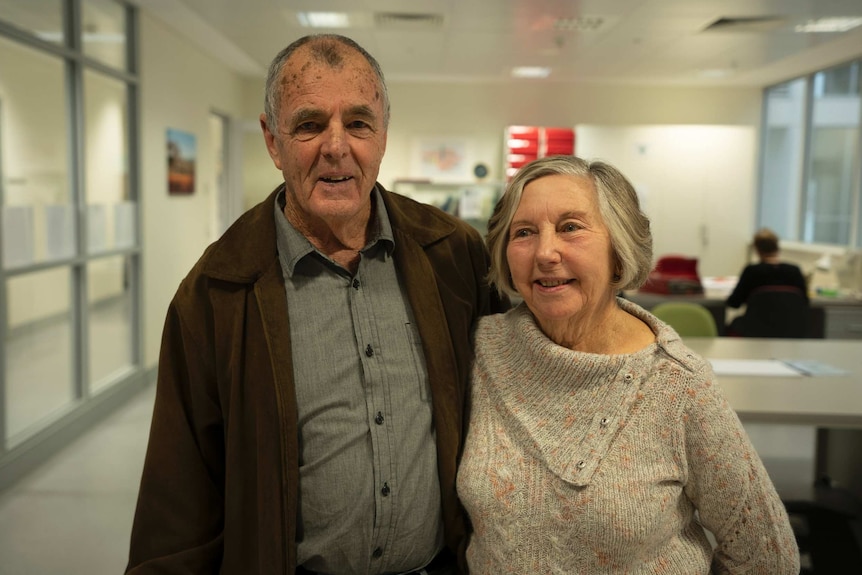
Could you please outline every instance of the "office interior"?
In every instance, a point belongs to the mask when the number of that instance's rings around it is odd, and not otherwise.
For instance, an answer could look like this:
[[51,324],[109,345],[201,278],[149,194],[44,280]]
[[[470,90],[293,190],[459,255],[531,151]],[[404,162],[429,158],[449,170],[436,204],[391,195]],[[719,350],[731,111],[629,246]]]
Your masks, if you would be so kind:
[[[203,251],[245,210],[266,197],[282,180],[265,150],[258,121],[263,99],[263,67],[236,51],[203,18],[190,27],[189,8],[179,2],[107,0],[0,0],[0,249],[0,320],[5,334],[0,363],[0,573],[103,573],[121,571],[149,422],[163,318],[176,287]],[[393,115],[379,181],[394,191],[450,194],[459,188],[501,190],[506,178],[505,127],[523,125],[573,128],[577,155],[608,160],[631,178],[652,221],[656,255],[680,253],[697,258],[701,277],[722,279],[735,276],[754,257],[749,242],[766,209],[806,177],[805,147],[838,151],[841,177],[850,182],[850,217],[782,242],[784,259],[797,263],[834,296],[833,322],[862,324],[862,193],[860,189],[860,74],[862,70],[862,28],[856,28],[796,59],[796,73],[764,83],[718,84],[628,82],[424,81],[396,75],[387,78]],[[833,67],[848,67],[854,92],[840,95],[839,130],[798,146],[784,172],[763,159],[783,145],[769,138],[768,89],[794,90],[793,81]],[[781,491],[789,497],[805,497],[814,473],[817,434],[812,425],[745,424]],[[466,169],[430,182],[420,152],[439,141],[460,149]],[[168,139],[192,136],[194,165],[193,188],[171,187]],[[862,485],[856,448],[862,444],[851,434],[848,438],[846,480]],[[112,42],[91,41],[75,22],[98,22]],[[781,231],[807,217],[790,207],[771,223]],[[774,169],[788,176],[778,187],[763,186],[764,172]],[[478,178],[471,169],[481,163],[488,173]],[[791,126],[786,146],[797,146]],[[491,209],[488,202],[477,208],[480,217]],[[829,232],[847,229],[834,243]],[[102,557],[96,547],[110,547]]]

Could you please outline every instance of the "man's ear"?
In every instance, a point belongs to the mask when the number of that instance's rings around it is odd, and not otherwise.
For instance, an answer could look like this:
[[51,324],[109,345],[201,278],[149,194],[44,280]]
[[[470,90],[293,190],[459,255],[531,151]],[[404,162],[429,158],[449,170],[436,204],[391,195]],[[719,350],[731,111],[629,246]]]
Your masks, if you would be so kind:
[[280,170],[281,168],[280,161],[280,157],[275,135],[270,130],[266,121],[266,115],[262,113],[259,117],[259,120],[266,146],[269,154],[274,163],[276,168]]

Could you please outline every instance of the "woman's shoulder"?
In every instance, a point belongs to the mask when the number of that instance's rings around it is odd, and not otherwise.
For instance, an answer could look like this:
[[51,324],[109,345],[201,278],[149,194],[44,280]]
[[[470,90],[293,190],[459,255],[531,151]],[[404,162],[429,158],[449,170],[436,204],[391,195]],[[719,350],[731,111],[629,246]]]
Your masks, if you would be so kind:
[[528,313],[523,303],[505,312],[486,315],[480,318],[476,329],[475,338],[478,343],[501,337],[509,337],[506,335],[517,331],[517,325],[522,322],[526,321]]
[[671,360],[699,379],[708,378],[713,378],[714,375],[711,362],[686,345],[679,338],[662,343],[662,348]]

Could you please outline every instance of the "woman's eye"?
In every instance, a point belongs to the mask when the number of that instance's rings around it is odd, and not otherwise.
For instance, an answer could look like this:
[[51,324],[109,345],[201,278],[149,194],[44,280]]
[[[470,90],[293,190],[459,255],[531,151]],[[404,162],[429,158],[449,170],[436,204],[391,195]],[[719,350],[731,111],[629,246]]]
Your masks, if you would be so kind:
[[562,227],[562,231],[567,232],[573,232],[578,231],[579,227],[576,223],[568,222],[570,223],[565,223]]
[[521,228],[522,229],[518,229],[514,230],[511,234],[511,237],[516,238],[523,237],[527,237],[530,233],[531,232],[527,229]]

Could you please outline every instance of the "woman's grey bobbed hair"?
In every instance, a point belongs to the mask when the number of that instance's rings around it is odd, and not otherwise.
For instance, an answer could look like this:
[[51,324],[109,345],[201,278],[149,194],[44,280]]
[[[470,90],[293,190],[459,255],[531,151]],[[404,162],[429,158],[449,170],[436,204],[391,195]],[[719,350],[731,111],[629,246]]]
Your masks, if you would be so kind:
[[590,162],[575,156],[560,156],[542,157],[523,166],[508,185],[504,194],[498,202],[490,219],[486,238],[491,260],[488,280],[501,291],[509,295],[517,294],[512,281],[506,253],[509,240],[509,229],[525,188],[530,183],[545,176],[556,175],[572,176],[589,180],[596,190],[600,214],[609,231],[612,248],[617,263],[613,285],[619,290],[639,288],[645,282],[652,266],[652,239],[649,220],[641,210],[637,194],[633,186],[622,173],[611,165],[598,161]]

